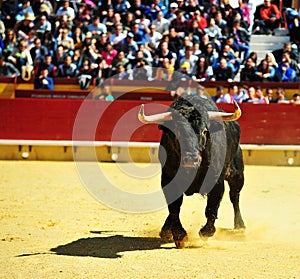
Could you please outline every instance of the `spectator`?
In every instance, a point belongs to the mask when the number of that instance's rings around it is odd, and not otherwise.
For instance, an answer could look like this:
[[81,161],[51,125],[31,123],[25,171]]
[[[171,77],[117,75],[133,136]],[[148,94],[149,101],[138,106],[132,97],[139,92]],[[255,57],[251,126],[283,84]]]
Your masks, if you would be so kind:
[[266,88],[266,97],[268,98],[269,102],[270,103],[274,103],[273,96],[273,89],[271,88]]
[[27,13],[27,15],[29,14],[33,17],[34,17],[34,13],[29,0],[21,0],[20,3],[19,8],[16,15],[16,22],[24,20],[26,16]]
[[252,86],[248,88],[248,95],[249,97],[242,102],[245,103],[254,103],[258,102],[258,100],[256,96],[256,91],[254,87]]
[[54,83],[53,78],[49,77],[48,74],[48,69],[45,67],[40,70],[40,74],[35,78],[34,83],[34,89],[44,89],[53,90],[54,88]]
[[240,61],[238,58],[238,53],[234,53],[234,50],[227,44],[226,43],[223,47],[223,51],[221,54],[222,57],[226,58],[226,60],[228,64],[232,69],[235,75],[236,74],[237,74],[239,70],[241,62]]
[[153,57],[150,51],[145,48],[145,45],[142,44],[138,45],[139,50],[138,48],[138,50],[143,52],[143,56],[146,61],[148,65],[152,66],[153,64]]
[[36,0],[34,1],[32,6],[33,12],[35,15],[39,15],[41,13],[47,16],[51,16],[49,15],[52,14],[54,9],[53,10],[53,6],[49,0]]
[[300,71],[299,66],[296,60],[292,59],[291,56],[291,52],[286,50],[284,52],[283,50],[282,61],[286,61],[288,62],[290,67],[294,70],[295,70],[297,76],[299,76],[300,75]]
[[142,14],[140,17],[135,20],[135,21],[138,25],[139,26],[139,30],[141,30],[145,36],[146,33],[149,33],[149,29],[150,23],[151,23],[149,19],[147,19],[145,14]]
[[194,74],[196,66],[198,59],[199,58],[195,55],[193,55],[193,46],[191,45],[186,48],[186,52],[184,57],[180,59],[180,63],[179,61],[180,67],[181,67],[183,63],[188,63],[190,67],[188,71],[188,73],[191,77]]
[[80,87],[80,89],[84,90],[88,89],[90,85],[92,80],[95,76],[95,70],[93,64],[88,59],[84,59],[86,60],[83,60],[82,65],[78,70],[78,79]]
[[12,62],[15,67],[21,72],[22,72],[22,67],[27,65],[32,67],[33,65],[33,61],[29,50],[28,49],[28,42],[24,39],[20,41],[18,47],[15,47],[11,54],[8,58],[9,61]]
[[162,35],[167,35],[169,32],[169,21],[165,18],[164,17],[164,13],[161,11],[159,11],[158,14],[157,19],[154,20],[152,24],[156,26],[156,31],[160,33]]
[[191,41],[190,35],[189,37],[188,35],[183,38],[183,45],[179,45],[179,49],[180,48],[178,53],[180,54],[178,56],[181,58],[185,56],[187,49],[191,47],[193,44],[192,39]]
[[269,104],[269,98],[266,96],[264,96],[262,90],[260,86],[256,87],[256,98],[258,99],[256,103],[261,104]]
[[264,82],[269,81],[273,81],[275,74],[275,70],[272,66],[270,67],[268,63],[265,59],[263,59],[257,68],[256,73],[255,71],[256,79],[257,81]]
[[296,93],[294,95],[293,93],[292,100],[290,100],[290,104],[291,103],[295,105],[299,105],[300,103],[300,95]]
[[290,41],[293,42],[297,43],[299,46],[300,40],[300,29],[299,20],[299,16],[298,12],[294,9],[290,8],[287,8],[285,11],[287,24],[288,24],[289,33],[290,37]]
[[34,43],[35,46],[30,49],[30,53],[33,60],[34,65],[36,66],[42,62],[44,62],[45,58],[45,57],[48,53],[48,49],[44,46],[41,43],[41,39],[39,38],[35,38]]
[[13,50],[17,45],[17,38],[16,34],[13,29],[7,29],[4,41],[3,42],[3,49],[2,53],[5,57],[6,58],[11,54]]
[[59,67],[59,65],[63,64],[66,56],[67,56],[66,51],[65,53],[64,47],[60,45],[61,46],[58,46],[54,54],[53,59],[53,64],[57,67]]
[[200,42],[201,38],[204,33],[204,31],[199,28],[199,25],[197,20],[195,19],[189,22],[189,28],[188,33],[189,31],[189,37],[192,37],[194,42],[195,41]]
[[135,17],[133,13],[129,12],[128,12],[124,21],[124,29],[127,33],[131,31],[132,31],[132,29],[135,23]]
[[215,20],[214,18],[210,18],[208,21],[208,25],[207,26],[204,30],[205,34],[206,34],[209,36],[209,40],[214,43],[214,44],[220,48],[221,46],[222,37],[223,37],[221,29],[215,24]]
[[245,100],[249,98],[248,91],[246,88],[245,89],[242,83],[238,83],[237,85],[238,87],[238,91],[237,95],[236,100],[238,103],[242,103]]
[[247,30],[241,27],[240,26],[240,21],[236,20],[233,24],[233,29],[232,31],[234,35],[234,43],[237,45],[239,53],[239,57],[241,57],[241,53],[243,53],[243,60],[246,60],[248,57],[250,52],[250,48],[249,44],[250,40],[250,36],[247,31]]
[[114,11],[111,7],[110,10],[109,8],[107,14],[102,21],[103,25],[104,23],[107,29],[107,32],[112,32],[113,30],[113,26],[115,25],[114,20]]
[[233,103],[234,100],[237,100],[238,96],[238,86],[234,84],[230,84],[228,87],[228,93],[226,93],[220,98],[215,102],[219,103]]
[[156,80],[160,81],[164,80],[167,81],[171,81],[174,71],[174,67],[171,66],[169,59],[165,58],[162,64],[162,67],[158,68],[157,69],[156,76]]
[[175,28],[177,35],[178,36],[182,38],[188,33],[188,21],[184,18],[183,13],[181,10],[177,10],[175,14],[176,14],[176,18],[171,21],[169,27],[171,28]]
[[72,23],[71,22],[75,19],[75,12],[73,8],[69,6],[71,5],[70,4],[69,0],[63,0],[63,5],[60,7],[58,9],[56,13],[56,17],[59,21],[63,15],[66,15],[67,17],[68,22]]
[[118,50],[122,49],[122,41],[126,38],[126,34],[123,32],[123,28],[122,25],[117,25],[114,33],[110,35],[109,40],[113,47]]
[[65,29],[60,29],[59,32],[60,33],[58,37],[57,38],[57,45],[60,46],[60,45],[64,47],[64,51],[70,55],[72,56],[74,53],[74,43],[73,38],[69,37],[69,31],[66,27]]
[[194,80],[197,82],[209,81],[213,76],[213,70],[211,66],[210,66],[207,58],[203,56],[200,56],[198,60],[196,65],[195,72],[193,76],[193,80]]
[[264,4],[260,9],[260,21],[259,19],[255,21],[254,26],[255,28],[253,33],[256,34],[268,34],[268,35],[273,33],[275,29],[279,27],[279,25],[281,17],[281,13],[278,8],[275,4],[271,4],[271,0],[264,0]]
[[1,56],[0,57],[0,76],[11,77],[16,77],[20,76],[20,72],[12,63],[8,62],[5,61],[5,57]]
[[210,65],[211,66],[214,68],[217,65],[219,57],[219,54],[214,47],[215,46],[211,43],[208,43],[205,47],[205,49],[203,53],[203,55],[207,58]]
[[215,23],[221,30],[222,34],[224,34],[225,30],[228,27],[227,22],[223,17],[221,10],[218,10],[215,15],[214,20],[215,18]]
[[114,0],[116,1],[112,1],[112,5],[114,12],[120,14],[122,18],[126,18],[125,17],[131,5],[130,4],[127,0]]
[[113,101],[114,99],[114,98],[108,85],[102,85],[101,88],[101,93],[95,96],[95,99],[98,100]]
[[258,58],[257,53],[255,52],[250,52],[249,57],[247,58],[251,58],[253,62],[255,67],[257,67],[258,60],[257,62]]
[[117,74],[113,75],[113,79],[122,80],[127,80],[129,78],[129,74],[126,71],[124,65],[121,64],[117,64],[116,69],[116,73]]
[[[193,14],[192,18],[189,21],[189,28],[192,28],[194,23],[197,22],[197,25],[198,29],[197,29],[194,27],[193,29],[198,31],[200,33],[199,35],[204,33],[204,30],[207,26],[207,21],[206,17],[203,16],[203,12],[200,10],[196,10]],[[200,40],[201,36],[200,35],[198,39]]]
[[55,52],[57,48],[57,43],[51,32],[46,31],[42,39],[42,45],[43,45],[47,48],[49,53],[54,57]]
[[84,35],[81,28],[76,26],[74,29],[72,36],[73,41],[74,45],[74,50],[81,49],[83,48],[83,44],[85,39],[85,33]]
[[16,21],[15,17],[16,17],[17,12],[18,8],[18,1],[16,0],[8,0],[6,1],[2,1],[1,10],[2,11],[1,15],[1,19],[4,23],[7,29],[13,29],[15,25]]
[[247,58],[246,61],[244,68],[243,67],[240,73],[240,80],[244,82],[251,82],[256,80],[256,74],[255,76],[256,68],[252,59],[251,58]]
[[123,65],[125,70],[127,70],[129,65],[129,60],[125,55],[124,51],[120,51],[117,56],[113,59],[112,64],[112,75],[115,75],[117,73],[117,69],[118,65]]
[[224,93],[224,89],[223,86],[217,86],[215,95],[212,96],[211,99],[213,102],[217,102],[220,98],[222,98]]
[[283,48],[281,48],[277,49],[272,52],[278,64],[279,63],[282,61],[283,57],[283,52],[288,51],[290,52],[290,57],[295,60],[298,61],[298,51],[293,51],[293,47],[291,47],[295,45],[290,42],[286,42],[285,44],[284,42]]
[[150,27],[150,32],[145,35],[145,41],[146,41],[145,45],[146,49],[147,49],[154,55],[157,48],[161,39],[162,39],[162,34],[156,31],[156,26],[153,24],[151,24]]
[[134,41],[137,42],[138,46],[140,44],[145,44],[145,36],[142,30],[140,30],[139,26],[136,22],[133,27],[132,32],[134,35]]
[[101,53],[102,56],[105,62],[105,67],[104,72],[103,74],[105,78],[110,77],[112,73],[112,63],[113,59],[117,56],[117,50],[113,48],[112,44],[109,42],[107,42],[105,46],[105,48]]
[[72,64],[72,58],[70,55],[66,55],[64,59],[64,63],[58,66],[57,77],[72,78],[73,78],[77,77],[78,71],[76,66],[73,62]]
[[278,65],[274,56],[271,52],[268,52],[265,57],[265,59],[268,63],[269,66],[274,68],[276,70],[278,66]]
[[275,78],[274,76],[275,81],[286,82],[297,82],[298,80],[298,78],[295,70],[291,68],[289,62],[285,60],[282,60],[284,61],[280,64],[275,73]]
[[[177,35],[175,28],[170,28],[169,31],[169,35],[164,37],[161,41],[159,48],[163,42],[166,41],[167,41],[168,45],[170,51],[174,53],[178,56],[180,56],[180,54],[182,47],[182,41]],[[184,54],[185,53],[181,54],[184,55]]]
[[121,51],[125,53],[128,59],[134,59],[136,52],[139,50],[138,45],[134,40],[134,36],[132,32],[130,32],[126,35],[128,36],[124,39],[123,40],[121,45],[122,47]]
[[227,64],[227,61],[225,57],[221,57],[220,60],[220,61],[213,69],[214,75],[212,79],[210,80],[215,81],[224,81],[231,82],[233,81],[235,76],[232,67]]
[[50,21],[48,20],[46,15],[42,14],[39,18],[37,24],[36,24],[34,29],[35,29],[38,36],[38,37],[42,38],[46,31],[47,32],[52,32],[52,27]]
[[277,88],[276,94],[277,98],[274,101],[274,103],[279,103],[289,101],[288,98],[285,97],[285,92],[283,88],[279,87],[280,88]]
[[151,17],[151,21],[156,20],[158,17],[158,13],[161,12],[162,12],[164,16],[167,12],[167,9],[165,5],[159,0],[154,0],[151,2],[153,3],[149,5],[149,13],[147,13],[147,15],[150,19]]
[[53,78],[56,77],[57,72],[57,68],[52,62],[52,56],[49,54],[45,55],[45,57],[44,62],[39,65],[36,70],[37,73],[39,70],[39,68],[44,67],[48,69],[48,76]]
[[165,17],[169,22],[169,23],[174,19],[176,18],[176,13],[178,9],[178,4],[174,2],[173,1],[170,5],[170,9],[167,12],[165,16]]
[[156,57],[155,66],[160,67],[161,67],[163,62],[165,58],[169,59],[170,63],[172,67],[175,67],[175,63],[177,58],[177,55],[173,52],[170,51],[168,47],[168,42],[165,41],[161,43],[160,48],[158,48],[156,55]]
[[106,25],[100,22],[100,17],[98,16],[94,16],[96,17],[93,17],[92,23],[88,25],[88,32],[91,32],[94,38],[99,38],[101,34],[106,33],[107,33],[107,29]]
[[35,17],[30,13],[26,13],[23,20],[18,21],[15,26],[14,29],[15,33],[16,32],[18,39],[24,39],[28,40],[30,31],[34,30],[34,23]]

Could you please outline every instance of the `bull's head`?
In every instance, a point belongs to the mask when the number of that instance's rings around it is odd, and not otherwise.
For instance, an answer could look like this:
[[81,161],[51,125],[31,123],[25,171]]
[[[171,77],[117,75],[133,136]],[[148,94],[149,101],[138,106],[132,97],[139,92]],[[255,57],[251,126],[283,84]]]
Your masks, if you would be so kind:
[[224,121],[236,121],[241,115],[241,111],[237,103],[234,101],[235,110],[233,113],[229,113],[216,111],[210,111],[204,110],[200,112],[193,106],[184,107],[180,109],[152,115],[145,115],[144,110],[144,105],[141,106],[138,116],[138,119],[145,124],[159,123],[164,122],[164,124],[176,137],[180,145],[181,155],[181,165],[184,167],[199,167],[202,160],[202,153],[205,148],[208,138],[209,124],[209,120]]

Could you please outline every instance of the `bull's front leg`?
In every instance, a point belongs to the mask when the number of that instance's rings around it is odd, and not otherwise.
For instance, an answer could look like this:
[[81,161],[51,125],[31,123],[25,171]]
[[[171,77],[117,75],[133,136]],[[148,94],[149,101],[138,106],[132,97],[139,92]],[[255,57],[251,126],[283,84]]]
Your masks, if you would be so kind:
[[216,218],[217,220],[218,211],[224,192],[224,181],[219,181],[214,187],[208,195],[207,204],[206,208],[205,213],[207,220],[207,222],[203,228],[199,230],[199,235],[202,239],[207,240],[207,238],[213,236],[216,230],[215,225],[214,226]]
[[160,237],[165,241],[169,241],[173,240],[174,241],[177,248],[183,248],[185,247],[185,243],[187,240],[187,234],[181,223],[179,216],[180,212],[180,208],[182,204],[183,199],[183,195],[182,194],[179,198],[170,204],[168,204],[169,214],[162,228],[160,233]]

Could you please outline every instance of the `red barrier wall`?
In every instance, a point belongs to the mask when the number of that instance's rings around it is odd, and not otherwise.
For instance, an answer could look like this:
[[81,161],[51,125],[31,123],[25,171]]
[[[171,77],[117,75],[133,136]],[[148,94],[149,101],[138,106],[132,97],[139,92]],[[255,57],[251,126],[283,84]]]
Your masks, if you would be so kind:
[[[7,139],[55,140],[72,140],[72,135],[75,122],[76,140],[119,141],[129,141],[154,142],[159,141],[160,133],[156,125],[142,125],[137,118],[137,114],[140,104],[145,103],[146,105],[145,109],[146,113],[155,113],[165,111],[170,102],[168,101],[151,102],[143,101],[126,101],[126,100],[110,102],[90,100],[86,100],[83,107],[83,100],[27,99],[21,99],[2,99],[0,103],[1,118],[0,119],[0,139]],[[241,104],[242,116],[239,121],[242,130],[241,143],[254,144],[300,144],[300,106],[278,104],[264,105]],[[234,106],[226,104],[219,105],[227,111],[232,111]],[[76,119],[78,112],[80,117]]]

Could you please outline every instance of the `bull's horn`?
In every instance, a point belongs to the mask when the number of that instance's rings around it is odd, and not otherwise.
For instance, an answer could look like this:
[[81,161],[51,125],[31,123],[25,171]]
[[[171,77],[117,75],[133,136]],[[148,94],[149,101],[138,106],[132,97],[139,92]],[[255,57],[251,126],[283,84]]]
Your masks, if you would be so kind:
[[163,121],[165,121],[172,120],[172,116],[171,112],[168,112],[151,115],[146,116],[144,113],[144,105],[142,104],[139,111],[138,116],[138,118],[142,123],[147,124],[155,123],[159,123]]
[[209,118],[210,120],[227,121],[232,121],[237,120],[240,118],[241,114],[241,110],[236,101],[232,101],[234,102],[234,106],[235,110],[234,113],[219,112],[213,111],[208,111]]

